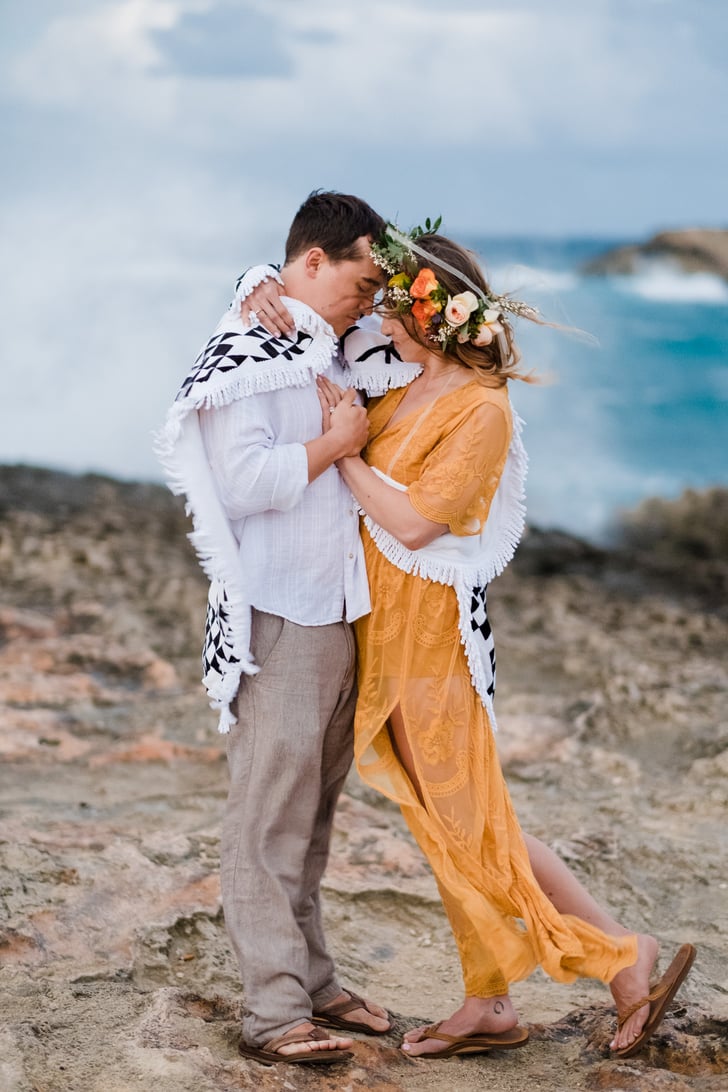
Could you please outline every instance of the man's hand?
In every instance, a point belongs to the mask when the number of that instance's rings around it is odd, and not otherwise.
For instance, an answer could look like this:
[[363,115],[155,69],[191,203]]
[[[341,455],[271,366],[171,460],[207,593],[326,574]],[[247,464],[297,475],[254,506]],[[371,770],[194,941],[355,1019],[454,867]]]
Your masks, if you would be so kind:
[[270,279],[258,285],[241,303],[241,318],[246,325],[260,323],[270,333],[274,335],[292,335],[295,331],[295,325],[289,312],[281,302],[280,298],[284,293],[284,288],[275,279]]

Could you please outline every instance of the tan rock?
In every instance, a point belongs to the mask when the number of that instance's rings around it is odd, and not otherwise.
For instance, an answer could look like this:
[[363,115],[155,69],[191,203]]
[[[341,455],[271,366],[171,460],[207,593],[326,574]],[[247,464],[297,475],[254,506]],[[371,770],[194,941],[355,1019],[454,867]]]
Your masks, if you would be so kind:
[[224,757],[219,747],[204,747],[187,745],[163,738],[158,734],[148,734],[138,738],[131,745],[119,747],[93,756],[89,761],[89,765],[94,768],[123,763],[169,762],[175,760],[193,761],[203,763],[217,763]]
[[[660,938],[667,958],[684,939],[698,943],[698,961],[661,1028],[642,1056],[619,1063],[607,1054],[615,1016],[605,987],[589,980],[558,987],[539,973],[513,987],[514,1000],[532,1035],[527,1050],[463,1060],[411,1063],[396,1049],[405,1028],[440,1018],[461,1004],[462,985],[455,947],[431,876],[396,807],[349,778],[351,793],[340,801],[323,901],[328,935],[343,981],[398,1013],[396,1035],[358,1041],[352,1066],[328,1073],[260,1067],[235,1053],[244,993],[219,906],[219,840],[226,786],[224,746],[199,685],[199,644],[206,586],[185,536],[180,504],[160,488],[7,469],[0,474],[0,801],[1,980],[0,1085],[18,1092],[130,1092],[218,1092],[236,1089],[438,1092],[551,1092],[620,1087],[715,1092],[726,1079],[728,910],[725,888],[725,708],[728,626],[717,568],[703,574],[685,597],[685,554],[667,549],[679,540],[717,557],[726,541],[720,518],[722,493],[660,511],[659,534],[640,538],[641,562],[581,545],[566,536],[548,535],[488,589],[499,653],[498,738],[513,798],[524,828],[553,844],[597,898],[630,928],[648,928]],[[666,591],[649,584],[658,558],[670,556]]]
[[400,829],[392,829],[391,818],[379,810],[343,794],[337,808],[330,860],[324,881],[326,887],[334,891],[355,892],[406,889],[411,895],[438,900],[437,889],[429,867],[420,850],[409,835]]
[[92,746],[89,742],[78,738],[64,727],[64,717],[57,712],[45,709],[11,709],[0,706],[0,755],[15,759],[28,758],[65,762],[71,761],[87,753]]
[[34,639],[49,637],[58,634],[57,625],[54,619],[37,611],[1,606],[0,611],[0,631],[4,641],[13,641],[19,638]]
[[728,230],[693,228],[658,233],[644,243],[615,248],[607,253],[586,263],[583,271],[593,274],[629,274],[635,272],[644,262],[659,260],[672,262],[687,273],[706,272],[728,279]]

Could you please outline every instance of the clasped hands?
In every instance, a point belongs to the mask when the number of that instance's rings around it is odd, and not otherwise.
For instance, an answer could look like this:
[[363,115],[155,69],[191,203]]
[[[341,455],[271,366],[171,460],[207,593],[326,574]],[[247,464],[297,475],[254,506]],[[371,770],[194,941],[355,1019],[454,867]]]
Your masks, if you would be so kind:
[[[353,389],[344,390],[323,376],[317,378],[317,391],[322,410],[322,430],[324,434],[335,432],[340,442],[340,453],[336,459],[357,456],[366,444],[368,437],[368,420],[365,408],[356,402],[357,392]],[[290,334],[295,329],[291,315],[281,301],[282,288],[274,279],[261,282],[241,303],[241,316],[245,325],[249,323],[251,312],[255,312],[257,319],[273,335]]]
[[340,458],[357,456],[366,444],[368,437],[368,418],[366,410],[362,405],[356,403],[357,391],[351,388],[345,390],[323,376],[317,376],[317,391],[322,410],[322,429],[324,434],[332,432],[339,433],[343,448]]

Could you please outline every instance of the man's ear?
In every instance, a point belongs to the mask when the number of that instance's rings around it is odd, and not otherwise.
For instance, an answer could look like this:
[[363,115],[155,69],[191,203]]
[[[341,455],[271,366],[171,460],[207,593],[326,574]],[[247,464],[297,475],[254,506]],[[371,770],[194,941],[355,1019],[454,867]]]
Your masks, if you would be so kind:
[[304,256],[304,268],[307,275],[314,279],[319,273],[326,260],[326,253],[321,247],[311,247]]

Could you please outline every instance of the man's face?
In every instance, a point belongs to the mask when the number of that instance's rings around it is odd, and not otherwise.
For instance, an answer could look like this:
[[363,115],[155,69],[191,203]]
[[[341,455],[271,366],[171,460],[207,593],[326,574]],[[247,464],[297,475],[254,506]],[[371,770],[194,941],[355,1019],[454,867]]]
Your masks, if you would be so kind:
[[337,335],[341,335],[364,314],[371,313],[375,295],[384,285],[383,271],[373,263],[370,253],[370,238],[363,236],[357,241],[358,257],[352,260],[333,262],[324,254],[317,272],[315,289],[317,300],[314,308],[332,327]]

